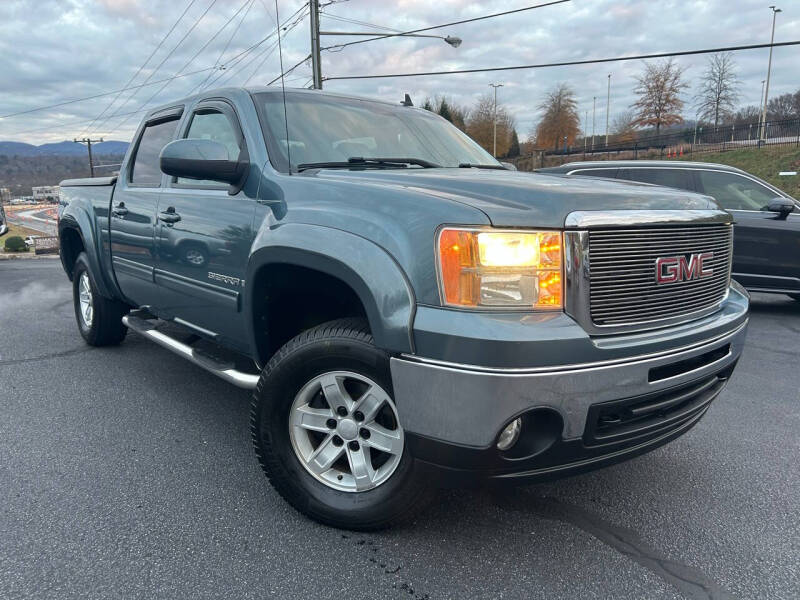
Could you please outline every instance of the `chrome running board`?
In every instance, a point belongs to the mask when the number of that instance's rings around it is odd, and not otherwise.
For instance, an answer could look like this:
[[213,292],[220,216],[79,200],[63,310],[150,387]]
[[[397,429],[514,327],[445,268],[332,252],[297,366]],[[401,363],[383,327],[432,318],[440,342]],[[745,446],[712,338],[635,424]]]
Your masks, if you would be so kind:
[[178,355],[183,357],[209,372],[238,387],[246,389],[254,389],[258,383],[259,375],[239,371],[233,368],[228,364],[220,362],[212,357],[199,353],[191,346],[177,340],[158,330],[157,325],[150,320],[131,314],[122,317],[123,324],[130,329]]

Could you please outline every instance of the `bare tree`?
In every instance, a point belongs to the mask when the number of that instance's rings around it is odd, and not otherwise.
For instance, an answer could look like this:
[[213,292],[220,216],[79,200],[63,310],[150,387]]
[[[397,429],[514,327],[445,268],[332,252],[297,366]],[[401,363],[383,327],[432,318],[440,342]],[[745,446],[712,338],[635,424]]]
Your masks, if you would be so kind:
[[654,63],[645,63],[645,71],[637,77],[637,85],[634,91],[639,99],[631,106],[636,112],[636,123],[638,127],[651,126],[656,126],[656,136],[660,133],[661,127],[682,123],[684,118],[679,114],[685,104],[680,97],[681,92],[689,86],[682,81],[683,70],[671,58],[662,62]]
[[[479,99],[477,103],[469,112],[466,124],[466,133],[491,154],[493,150],[494,118],[494,100],[492,94],[486,94]],[[515,129],[514,120],[503,106],[498,103],[497,110],[497,156],[506,156],[511,146],[513,133]]]
[[714,124],[715,131],[720,123],[731,115],[739,98],[739,81],[736,75],[736,67],[731,53],[718,53],[709,57],[706,70],[703,75],[699,92],[695,97],[695,104],[699,116]]
[[739,125],[755,123],[759,122],[761,117],[761,108],[754,105],[750,105],[738,109],[732,116],[732,120],[735,125]]
[[767,116],[769,120],[786,120],[798,117],[795,106],[795,94],[786,93],[769,100],[767,110]]
[[551,90],[538,108],[543,111],[544,115],[530,136],[535,139],[536,146],[541,148],[550,147],[557,150],[564,142],[564,137],[569,145],[574,143],[580,132],[580,120],[577,110],[577,103],[574,92],[566,83],[561,83]]

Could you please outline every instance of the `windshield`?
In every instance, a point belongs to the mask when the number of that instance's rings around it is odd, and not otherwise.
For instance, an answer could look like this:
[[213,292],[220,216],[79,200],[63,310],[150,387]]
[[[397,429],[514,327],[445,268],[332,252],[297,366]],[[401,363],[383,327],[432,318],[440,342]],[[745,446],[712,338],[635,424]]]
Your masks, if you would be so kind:
[[[428,111],[401,106],[394,106],[372,101],[331,96],[320,94],[286,92],[286,114],[288,119],[289,151],[293,172],[298,165],[329,162],[345,162],[354,157],[372,158],[399,157],[419,159],[445,167],[459,167],[462,163],[498,166],[498,162],[469,137],[444,119]],[[260,113],[273,166],[280,171],[288,171],[287,145],[282,93],[266,92],[253,95]]]

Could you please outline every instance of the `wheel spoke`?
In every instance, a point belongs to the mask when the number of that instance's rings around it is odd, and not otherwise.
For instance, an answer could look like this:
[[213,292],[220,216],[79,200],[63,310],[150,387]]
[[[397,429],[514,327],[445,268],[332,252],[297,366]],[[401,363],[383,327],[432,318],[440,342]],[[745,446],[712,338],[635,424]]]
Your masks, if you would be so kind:
[[340,406],[349,412],[353,403],[343,386],[343,380],[333,374],[327,374],[321,378],[321,386],[323,394],[331,409],[335,412]]
[[363,413],[365,422],[370,422],[376,417],[384,402],[384,398],[380,397],[379,393],[376,393],[375,387],[370,387],[357,403],[354,409]]
[[357,492],[371,488],[375,476],[375,472],[372,466],[369,449],[361,445],[358,450],[352,450],[348,448],[347,452],[348,460]]
[[399,430],[390,430],[376,423],[371,423],[364,426],[370,433],[370,437],[362,442],[378,450],[395,455],[402,454],[403,442],[401,434]]
[[328,420],[334,417],[333,411],[329,409],[323,409],[313,408],[306,405],[296,409],[293,414],[294,424],[305,429],[322,432],[331,432],[327,424]]
[[310,470],[318,474],[326,473],[331,467],[341,455],[344,450],[344,446],[336,446],[333,442],[333,435],[331,434],[324,440],[321,443],[309,458],[307,465]]

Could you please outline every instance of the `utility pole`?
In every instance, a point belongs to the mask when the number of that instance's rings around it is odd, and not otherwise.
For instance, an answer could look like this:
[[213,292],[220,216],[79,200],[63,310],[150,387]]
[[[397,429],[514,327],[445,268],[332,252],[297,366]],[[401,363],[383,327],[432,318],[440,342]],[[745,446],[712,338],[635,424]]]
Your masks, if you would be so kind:
[[88,153],[90,172],[90,177],[94,178],[94,168],[92,150],[92,143],[101,143],[104,141],[103,138],[95,139],[85,138],[79,139],[73,139],[74,143],[83,143],[87,144],[88,149]]
[[[762,111],[760,141],[765,139],[766,118],[769,88],[773,49],[771,45],[769,53],[768,68],[766,80],[766,85],[764,91],[764,95]],[[773,12],[773,17],[771,39],[770,44],[774,43],[774,36],[777,12],[778,13],[782,11],[774,5],[770,6],[770,8]]]
[[592,134],[591,147],[592,153],[594,150],[595,125],[596,121],[596,96],[593,97],[592,121]]
[[497,88],[503,87],[503,84],[498,84],[490,83],[489,86],[494,88],[494,106],[493,129],[493,155],[496,159],[497,155],[496,145],[497,129]]
[[320,38],[319,15],[319,0],[309,0],[311,40],[311,51],[313,82],[313,89],[322,89],[321,61]]
[[605,144],[606,148],[608,147],[609,137],[609,119],[610,97],[611,74],[608,74],[608,89],[607,94],[606,117],[606,127]]
[[584,128],[583,132],[584,136],[584,155],[586,152],[588,140],[588,134],[587,136],[588,130],[588,109],[585,110]]

